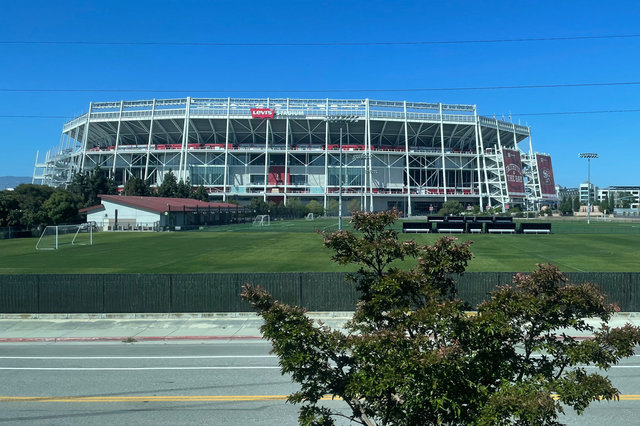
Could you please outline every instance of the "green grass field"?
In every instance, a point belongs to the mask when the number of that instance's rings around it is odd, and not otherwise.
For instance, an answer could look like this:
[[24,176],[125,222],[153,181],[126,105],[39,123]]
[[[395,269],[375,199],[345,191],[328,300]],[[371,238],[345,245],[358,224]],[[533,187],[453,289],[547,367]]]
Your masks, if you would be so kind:
[[[317,229],[336,230],[338,225],[336,219],[319,219],[315,221],[274,221],[269,227],[255,228],[249,224],[210,228],[204,231],[161,233],[95,232],[93,246],[72,246],[50,251],[35,251],[36,239],[0,240],[0,274],[45,273],[152,273],[214,272],[345,271],[344,267],[330,261],[331,252],[322,246],[322,237],[316,233]],[[565,271],[640,272],[640,223],[593,222],[589,226],[585,222],[553,221],[553,235],[457,235],[460,240],[471,240],[474,257],[469,266],[468,271],[531,271],[537,263],[552,262]],[[432,243],[440,237],[436,234],[428,235],[401,234],[401,238],[413,238],[422,243]],[[347,218],[345,228],[349,227]]]

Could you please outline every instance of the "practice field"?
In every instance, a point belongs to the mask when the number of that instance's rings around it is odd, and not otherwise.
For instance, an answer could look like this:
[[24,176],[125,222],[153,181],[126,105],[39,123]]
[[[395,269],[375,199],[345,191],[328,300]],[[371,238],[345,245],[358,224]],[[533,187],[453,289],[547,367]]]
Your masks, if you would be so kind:
[[[269,227],[254,227],[248,224],[211,228],[205,231],[157,233],[115,232],[95,232],[93,246],[69,247],[58,250],[35,251],[35,239],[0,240],[0,274],[39,273],[171,273],[194,272],[262,272],[310,271],[345,271],[344,267],[330,261],[331,252],[322,246],[322,237],[316,233],[317,229],[337,230],[336,219],[319,219],[314,221],[273,221]],[[589,225],[583,222],[553,221],[553,235],[474,235],[464,234],[455,236],[463,241],[471,240],[474,257],[469,266],[468,271],[532,271],[537,263],[554,263],[564,271],[639,272],[640,268],[640,223],[593,222]],[[413,238],[422,243],[433,243],[440,235],[401,234],[401,238]],[[345,228],[349,228],[348,219],[344,219]]]

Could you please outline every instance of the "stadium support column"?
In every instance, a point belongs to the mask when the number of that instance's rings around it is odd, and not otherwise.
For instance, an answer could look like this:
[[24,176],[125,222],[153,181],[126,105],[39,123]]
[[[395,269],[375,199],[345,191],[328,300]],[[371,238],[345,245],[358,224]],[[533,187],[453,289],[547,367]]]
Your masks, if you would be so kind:
[[327,203],[328,201],[327,196],[329,175],[328,168],[328,154],[329,136],[330,138],[329,129],[329,101],[327,97],[326,104],[326,109],[325,113],[326,117],[325,128],[325,141],[324,156],[325,154],[324,169],[325,182],[324,189],[324,206],[325,213],[327,210]]
[[538,172],[537,161],[535,154],[532,147],[532,140],[531,131],[528,127],[529,149],[529,158],[530,164],[529,168],[530,174],[530,179],[532,179],[533,185],[534,193],[532,194],[533,198],[534,209],[537,209],[539,206],[539,202],[542,198],[541,188],[540,183]]
[[443,180],[442,180],[444,192],[444,201],[447,202],[447,189],[446,172],[446,168],[445,164],[446,160],[445,154],[444,139],[444,131],[443,114],[443,110],[442,103],[439,104],[440,128],[441,150]]
[[338,230],[342,230],[342,202],[343,180],[343,162],[342,164],[343,156],[343,146],[342,139],[343,133],[342,124],[340,127],[339,152],[339,189],[338,212]]
[[179,179],[186,183],[187,171],[186,173],[187,156],[188,136],[189,132],[190,120],[190,110],[191,98],[187,96],[186,100],[185,111],[185,115],[183,129],[181,150],[179,171],[178,173]]
[[230,117],[230,97],[228,97],[227,104],[227,110],[225,138],[225,146],[223,180],[223,201],[226,201],[227,194],[228,176],[228,153],[229,139]]
[[80,171],[83,172],[84,170],[85,161],[87,149],[89,129],[90,122],[92,110],[92,102],[90,102],[87,117],[83,134],[82,149],[82,157],[80,167]]
[[[519,151],[517,144],[517,138],[515,125],[514,123],[510,123],[512,124],[512,128],[513,142],[514,150]],[[508,196],[509,194],[508,182],[506,180],[506,169],[505,171],[505,182],[507,185],[507,189],[506,187],[507,193]],[[524,183],[524,176],[523,178],[523,185]],[[521,171],[522,173],[522,168]],[[525,195],[526,197],[526,192]]]
[[[501,201],[502,207],[503,209],[506,201],[505,198],[506,187],[502,179],[502,175],[503,169],[502,171],[498,170],[498,176],[500,177],[499,182],[500,187]],[[499,150],[499,154],[497,157],[499,159],[503,151],[501,141],[499,123],[497,119],[495,119],[496,130],[497,140]],[[504,170],[504,165],[505,164],[501,163],[503,168]],[[496,160],[496,166],[498,163]],[[506,177],[505,180],[506,182]]]
[[407,215],[408,217],[412,216],[412,211],[410,183],[409,163],[409,150],[408,127],[408,118],[406,102],[405,100],[403,104],[404,118],[405,147],[406,159],[407,166],[406,169],[407,191]]
[[[366,100],[366,113],[365,132],[367,155],[365,158],[365,168],[368,163],[368,179],[369,183],[368,190],[370,194],[369,207],[369,211],[372,212],[374,211],[374,204],[373,181],[372,159],[371,138],[371,131],[370,108],[370,102],[368,98]],[[366,201],[366,192],[364,198]],[[366,173],[366,167],[365,170]]]
[[489,207],[492,207],[491,195],[490,193],[489,186],[487,169],[486,160],[486,153],[483,142],[482,127],[480,124],[480,119],[478,116],[478,128],[479,134],[480,148],[482,152],[482,157],[484,176],[485,187],[487,195],[487,202]]
[[[364,133],[364,152],[362,156],[363,163],[362,172],[362,179],[363,179],[361,191],[362,191],[361,198],[361,211],[367,211],[367,203],[370,201],[367,199],[368,177],[367,160],[367,155],[371,156],[371,152],[368,148],[368,142],[370,142],[367,137],[367,129],[369,124],[368,113],[368,99],[365,99],[365,110]],[[371,199],[371,205],[374,203]]]
[[[263,201],[266,202],[267,200],[268,172],[269,160],[268,152],[269,144],[268,145],[269,137],[268,139],[269,133],[269,119],[264,119],[266,120],[265,131],[265,142],[264,159],[265,163],[264,172],[264,180],[263,197]],[[267,97],[267,108],[270,108],[270,101]]]
[[363,199],[367,200],[367,195],[366,191],[369,191],[369,211],[373,213],[373,166],[371,163],[372,159],[371,150],[371,109],[369,106],[369,97],[365,101],[365,115],[364,132],[365,144],[364,171],[365,185],[366,183],[368,173],[369,181],[368,189],[366,186]]
[[144,175],[145,182],[149,177],[148,172],[150,157],[151,144],[152,144],[153,131],[154,119],[156,103],[156,99],[154,97],[152,105],[151,117],[149,129],[149,133],[147,147],[145,166]]
[[482,189],[481,169],[480,158],[479,132],[479,124],[476,106],[474,104],[474,118],[476,154],[477,180],[477,184],[479,199],[479,205],[480,211],[484,211]]
[[119,113],[116,133],[114,153],[113,156],[112,174],[111,176],[114,180],[115,178],[116,166],[117,160],[117,156],[119,141],[121,125],[123,111],[124,105],[124,101],[120,101],[120,109]]
[[[288,182],[289,173],[288,168],[289,147],[290,127],[290,120],[288,114],[286,119],[285,140],[285,153],[284,176],[284,193],[283,202],[286,207],[287,202]],[[287,99],[287,111],[289,111],[290,102],[288,97]]]

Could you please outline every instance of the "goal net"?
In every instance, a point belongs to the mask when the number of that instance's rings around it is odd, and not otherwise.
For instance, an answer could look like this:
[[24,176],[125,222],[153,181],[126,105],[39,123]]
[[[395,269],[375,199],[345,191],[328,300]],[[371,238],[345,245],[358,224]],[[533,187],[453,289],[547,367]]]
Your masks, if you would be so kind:
[[311,213],[308,213],[305,219],[311,221],[315,220],[315,216],[314,213],[310,212]]
[[74,245],[92,245],[92,235],[93,231],[92,226],[85,224],[78,225],[70,225],[48,226],[45,228],[36,245],[36,250],[56,250],[65,246]]
[[268,215],[257,215],[253,221],[253,226],[257,226],[262,227],[271,225],[270,224],[270,216]]
[[611,222],[611,218],[607,215],[603,214],[599,214],[597,217],[597,221],[606,222]]

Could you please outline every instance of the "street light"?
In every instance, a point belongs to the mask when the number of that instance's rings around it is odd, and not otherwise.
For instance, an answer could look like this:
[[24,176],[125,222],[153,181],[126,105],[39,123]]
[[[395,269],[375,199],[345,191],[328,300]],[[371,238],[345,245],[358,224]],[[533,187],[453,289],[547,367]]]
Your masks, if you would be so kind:
[[339,201],[338,210],[339,208],[338,217],[338,230],[342,230],[342,194],[343,190],[342,173],[342,150],[342,142],[343,130],[342,123],[351,123],[359,121],[359,116],[353,115],[335,115],[331,114],[326,117],[325,121],[329,123],[340,123],[339,155]]
[[596,153],[580,153],[578,158],[586,158],[588,161],[588,189],[587,187],[588,193],[587,201],[588,213],[588,224],[590,224],[591,203],[590,202],[591,195],[590,172],[590,161],[593,157],[593,159],[599,158],[598,154]]

